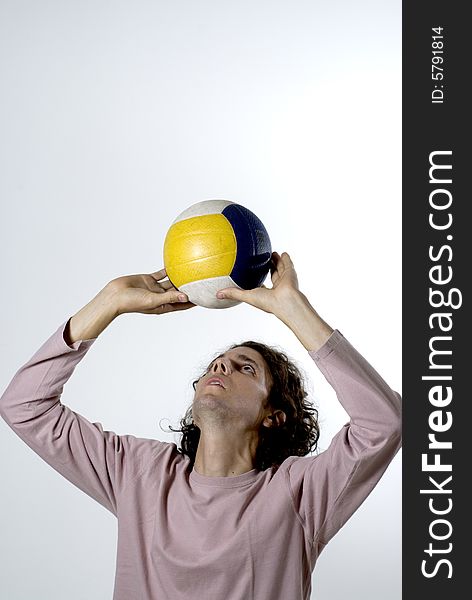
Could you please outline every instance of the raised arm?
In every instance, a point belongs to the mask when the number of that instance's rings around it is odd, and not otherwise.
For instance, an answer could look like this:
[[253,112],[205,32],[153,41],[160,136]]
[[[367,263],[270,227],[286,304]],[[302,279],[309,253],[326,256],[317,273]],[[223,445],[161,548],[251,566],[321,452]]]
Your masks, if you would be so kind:
[[64,386],[81,360],[100,334],[117,316],[126,312],[142,312],[146,314],[158,314],[193,306],[185,296],[182,302],[177,298],[179,294],[165,277],[163,270],[152,274],[125,276],[112,281],[75,315],[60,326],[56,331],[16,373],[0,399],[0,414],[13,431],[35,452],[57,471],[79,488],[116,515],[119,493],[138,473],[142,465],[169,445],[157,440],[140,439],[130,435],[120,436],[111,431],[104,431],[101,423],[92,423],[60,401]]
[[165,269],[149,274],[138,274],[119,277],[111,281],[86,305],[72,317],[65,332],[66,341],[70,345],[78,340],[95,339],[120,314],[135,312],[146,314],[158,314],[191,308],[195,305],[187,301],[188,297],[174,288],[168,279],[164,279],[166,275]]
[[401,446],[401,398],[340,332],[327,325],[299,290],[294,266],[288,254],[273,254],[272,289],[260,288],[248,291],[228,289],[222,290],[222,296],[246,302],[275,315],[289,327],[308,351],[313,360],[335,391],[339,400],[351,419],[334,437],[328,449],[317,456],[291,457],[284,463],[295,510],[299,513],[307,536],[318,553],[355,511],[370,493]]
[[263,286],[249,290],[243,290],[236,288],[226,288],[217,292],[217,298],[233,299],[250,304],[266,312],[273,314],[289,327],[308,351],[316,351],[322,346],[334,330],[321,318],[305,296],[299,289],[297,275],[290,256],[285,252],[280,255],[276,252],[272,253],[271,271],[272,289]]

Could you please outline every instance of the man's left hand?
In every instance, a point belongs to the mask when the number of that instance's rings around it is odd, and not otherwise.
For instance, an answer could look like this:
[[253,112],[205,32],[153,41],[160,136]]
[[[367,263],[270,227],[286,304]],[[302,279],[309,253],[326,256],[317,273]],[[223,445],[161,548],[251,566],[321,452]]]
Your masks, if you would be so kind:
[[272,288],[268,288],[264,285],[250,290],[245,290],[237,288],[226,288],[217,292],[217,298],[231,299],[247,303],[269,313],[279,317],[284,313],[288,303],[292,300],[294,295],[299,294],[298,279],[293,263],[288,253],[284,252],[280,255],[276,252],[272,252],[270,272],[272,284]]

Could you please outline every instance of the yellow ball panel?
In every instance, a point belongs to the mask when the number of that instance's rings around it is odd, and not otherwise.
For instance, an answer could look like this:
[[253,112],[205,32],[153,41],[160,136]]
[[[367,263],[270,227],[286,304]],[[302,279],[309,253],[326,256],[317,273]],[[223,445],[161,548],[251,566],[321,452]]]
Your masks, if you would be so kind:
[[214,277],[229,275],[233,269],[236,258],[237,243],[232,226],[223,214],[211,214],[185,219],[175,223],[168,230],[164,244],[164,264],[169,278],[175,286],[179,288],[183,284]]

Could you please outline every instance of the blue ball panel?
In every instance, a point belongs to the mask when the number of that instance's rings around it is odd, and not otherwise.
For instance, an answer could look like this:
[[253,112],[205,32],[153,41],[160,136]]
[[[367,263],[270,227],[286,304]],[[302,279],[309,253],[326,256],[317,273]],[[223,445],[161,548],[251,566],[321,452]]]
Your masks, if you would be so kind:
[[231,204],[223,209],[222,213],[228,220],[232,226],[235,233],[237,243],[236,260],[230,276],[237,285],[244,289],[252,289],[261,285],[270,269],[271,252],[271,245],[269,236],[263,224],[256,215],[241,205]]

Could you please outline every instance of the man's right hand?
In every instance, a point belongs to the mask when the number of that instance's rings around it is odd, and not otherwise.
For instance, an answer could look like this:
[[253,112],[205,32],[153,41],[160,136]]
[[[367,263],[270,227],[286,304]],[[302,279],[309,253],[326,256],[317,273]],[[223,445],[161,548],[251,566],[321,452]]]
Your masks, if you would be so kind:
[[[188,301],[188,297],[177,290],[166,277],[165,269],[149,274],[139,274],[119,277],[111,281],[86,305],[71,318],[67,324],[64,333],[64,338],[67,344],[72,345],[75,341],[82,340],[95,339],[119,314],[135,312],[147,314],[161,314],[178,310],[185,310],[196,305]],[[178,296],[183,296],[182,302]]]
[[189,302],[186,294],[178,291],[166,277],[165,269],[148,274],[138,274],[119,277],[109,282],[106,286],[110,293],[118,315],[126,313],[161,314],[173,311],[182,310],[194,307],[193,303]]

